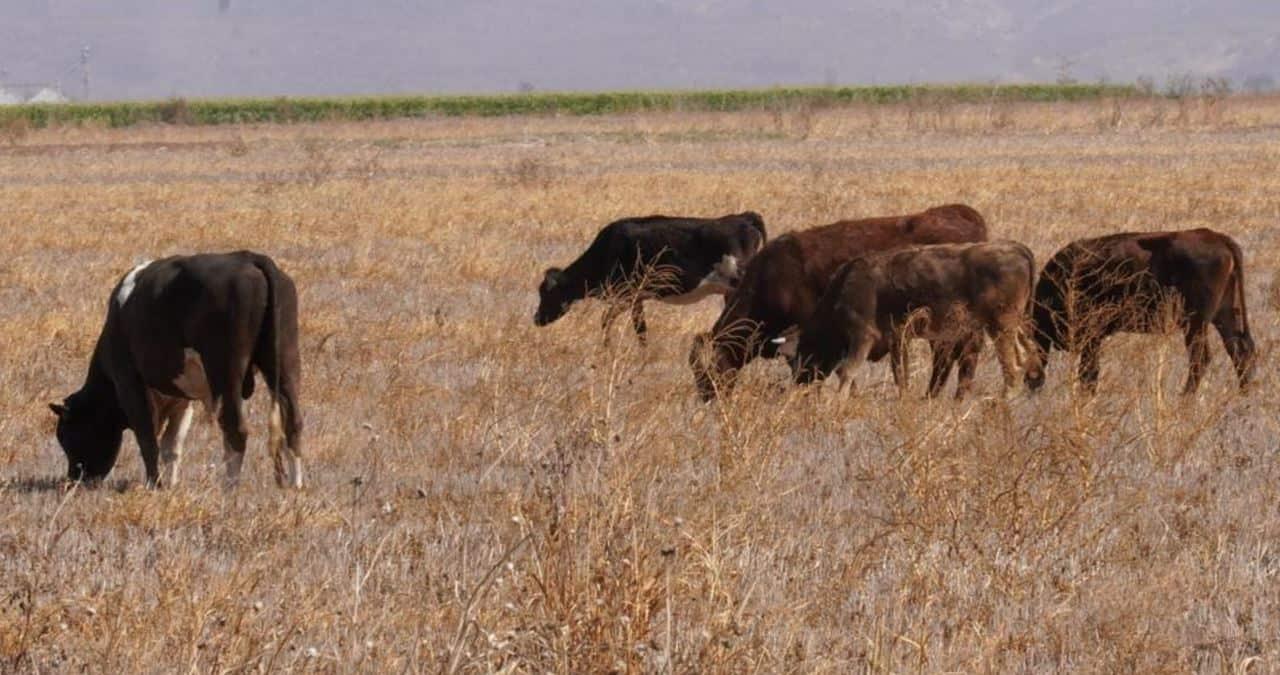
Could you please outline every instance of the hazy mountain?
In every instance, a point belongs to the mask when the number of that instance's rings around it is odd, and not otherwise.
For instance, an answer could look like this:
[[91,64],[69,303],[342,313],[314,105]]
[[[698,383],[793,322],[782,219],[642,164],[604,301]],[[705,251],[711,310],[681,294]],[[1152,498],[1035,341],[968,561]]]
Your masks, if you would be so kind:
[[512,91],[525,82],[539,89],[593,89],[758,86],[785,84],[1053,80],[1064,74],[1082,80],[1129,80],[1145,75],[1161,81],[1172,75],[1280,76],[1280,2],[1247,0],[926,0],[920,2],[805,0],[783,3],[760,0],[612,0],[588,4],[577,0],[189,0],[4,0],[0,9],[0,82],[60,82],[68,93],[80,95],[80,47],[90,45],[90,84],[93,98],[421,92]]

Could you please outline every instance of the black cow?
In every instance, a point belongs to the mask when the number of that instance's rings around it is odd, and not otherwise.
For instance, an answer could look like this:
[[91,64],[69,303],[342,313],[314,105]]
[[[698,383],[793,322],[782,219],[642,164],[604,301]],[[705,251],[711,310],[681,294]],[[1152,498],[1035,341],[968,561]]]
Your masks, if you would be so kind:
[[737,283],[741,266],[763,246],[767,238],[764,220],[753,211],[713,219],[655,216],[619,220],[606,225],[583,254],[566,268],[548,268],[539,289],[540,301],[534,320],[537,326],[547,325],[562,316],[574,302],[587,297],[607,297],[611,302],[604,315],[603,328],[607,330],[612,321],[629,306],[635,332],[643,343],[647,329],[642,308],[643,300],[654,299],[673,304],[690,304],[712,294],[726,295]]
[[248,434],[241,403],[253,393],[255,368],[261,373],[273,396],[269,441],[278,485],[302,487],[301,436],[302,425],[298,396],[300,373],[296,287],[268,256],[241,250],[235,253],[176,256],[136,266],[117,284],[109,297],[105,324],[95,347],[83,388],[51,407],[57,417],[57,437],[67,457],[69,479],[96,481],[108,475],[117,458],[125,428],[131,429],[139,445],[149,486],[160,485],[159,460],[166,464],[165,484],[175,483],[182,447],[197,401],[216,416],[223,434],[228,486],[237,483]]
[[[1249,384],[1254,369],[1255,347],[1249,328],[1245,300],[1243,255],[1238,245],[1227,235],[1203,228],[1183,231],[1118,234],[1076,241],[1061,249],[1046,263],[1036,287],[1034,308],[1035,340],[1042,361],[1053,348],[1079,353],[1078,375],[1087,392],[1094,392],[1099,373],[1099,354],[1103,338],[1118,332],[1155,333],[1177,324],[1184,330],[1190,366],[1183,394],[1194,393],[1210,360],[1207,332],[1209,323],[1217,329],[1235,368],[1241,389]],[[1035,390],[1043,384],[1043,374],[1027,373],[1027,384]]]

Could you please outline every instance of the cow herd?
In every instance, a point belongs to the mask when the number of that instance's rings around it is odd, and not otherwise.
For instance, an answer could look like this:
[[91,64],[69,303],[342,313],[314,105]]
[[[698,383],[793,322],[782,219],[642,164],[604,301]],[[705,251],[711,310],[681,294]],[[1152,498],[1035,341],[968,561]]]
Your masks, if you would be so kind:
[[[1256,356],[1246,313],[1241,249],[1230,237],[1207,229],[1119,234],[1073,242],[1053,255],[1038,273],[1031,250],[1009,239],[989,241],[986,220],[971,207],[955,203],[908,215],[842,221],[768,239],[763,218],[752,211],[713,219],[654,216],[619,220],[604,227],[583,254],[566,267],[545,270],[534,321],[542,327],[560,318],[576,301],[590,297],[605,299],[604,328],[626,310],[642,343],[646,334],[643,301],[689,304],[709,295],[722,295],[725,306],[710,331],[695,336],[689,358],[698,392],[707,401],[730,390],[740,370],[756,357],[785,357],[798,384],[838,375],[843,390],[852,389],[852,367],[889,356],[895,382],[906,387],[910,339],[927,339],[933,359],[928,394],[938,396],[956,369],[958,399],[971,389],[978,358],[989,337],[995,348],[1007,395],[1024,382],[1033,390],[1043,385],[1048,356],[1054,348],[1079,355],[1078,379],[1087,392],[1097,385],[1101,341],[1112,333],[1184,330],[1190,365],[1184,393],[1195,392],[1209,362],[1208,326],[1219,332],[1242,389],[1250,382]],[[137,438],[149,485],[174,484],[196,401],[215,414],[223,437],[227,484],[238,481],[248,433],[242,406],[254,389],[254,371],[261,373],[271,396],[269,445],[279,486],[302,486],[297,295],[293,281],[267,256],[244,252],[169,257],[134,267],[115,285],[82,389],[51,406],[71,479],[93,481],[106,477],[115,463],[126,428]]]
[[933,360],[928,395],[939,395],[954,368],[958,372],[957,399],[970,391],[977,360],[988,336],[995,346],[1007,393],[1023,381],[1034,390],[1042,385],[1049,351],[1057,349],[1079,354],[1078,379],[1087,392],[1096,387],[1101,340],[1116,332],[1163,332],[1177,327],[1185,331],[1190,367],[1184,393],[1195,392],[1209,362],[1208,325],[1218,330],[1243,389],[1251,380],[1255,349],[1248,327],[1241,250],[1230,237],[1207,229],[1119,234],[1073,242],[1055,254],[1038,274],[1029,248],[1015,241],[989,241],[986,219],[969,205],[951,204],[908,215],[843,221],[786,234],[766,243],[764,222],[754,212],[705,221],[656,217],[611,222],[568,270],[592,270],[591,275],[549,269],[540,290],[541,303],[534,322],[543,326],[567,307],[561,298],[600,295],[610,303],[604,326],[629,304],[636,313],[636,331],[644,334],[639,304],[645,298],[680,300],[709,293],[724,293],[724,309],[710,331],[696,336],[689,358],[698,390],[706,401],[731,388],[738,372],[755,357],[786,357],[798,383],[839,375],[843,390],[852,388],[851,369],[858,363],[890,356],[895,382],[906,387],[910,339],[923,338],[929,341]]

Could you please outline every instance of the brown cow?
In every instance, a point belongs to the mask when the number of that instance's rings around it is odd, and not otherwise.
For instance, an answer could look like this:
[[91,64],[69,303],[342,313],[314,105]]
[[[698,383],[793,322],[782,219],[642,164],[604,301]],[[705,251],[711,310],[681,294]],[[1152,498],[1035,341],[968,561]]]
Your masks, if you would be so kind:
[[913,337],[928,338],[935,348],[934,372],[928,394],[935,397],[944,385],[955,357],[962,357],[955,398],[960,399],[970,390],[984,331],[993,339],[1004,376],[1006,393],[1017,387],[1024,364],[1030,372],[1038,372],[1038,364],[1023,357],[1034,352],[1024,330],[1035,277],[1034,257],[1027,247],[1011,240],[968,244],[945,244],[910,248],[859,258],[844,265],[836,274],[818,306],[799,331],[799,338],[787,338],[779,352],[790,355],[796,382],[806,383],[838,371],[845,391],[852,389],[851,370],[877,347],[891,355],[896,379],[905,390],[908,370],[908,341]]
[[984,241],[988,235],[985,220],[977,211],[966,205],[952,204],[909,215],[843,221],[785,235],[767,244],[747,265],[739,285],[726,299],[726,306],[710,332],[696,337],[689,359],[703,400],[715,398],[718,388],[731,387],[736,372],[757,356],[772,357],[778,355],[775,340],[789,327],[803,324],[814,311],[834,272],[844,263],[863,255],[912,245]]
[[[1185,231],[1119,234],[1075,241],[1056,253],[1045,265],[1036,288],[1034,309],[1035,341],[1042,361],[1053,348],[1080,354],[1078,375],[1087,392],[1094,392],[1099,373],[1099,353],[1103,338],[1118,332],[1152,333],[1165,331],[1171,322],[1184,329],[1190,367],[1183,394],[1194,393],[1210,360],[1207,326],[1214,324],[1234,365],[1242,390],[1252,378],[1255,349],[1248,325],[1243,276],[1243,258],[1239,246],[1226,235],[1204,228]],[[1038,390],[1045,376],[1028,373],[1027,384]]]

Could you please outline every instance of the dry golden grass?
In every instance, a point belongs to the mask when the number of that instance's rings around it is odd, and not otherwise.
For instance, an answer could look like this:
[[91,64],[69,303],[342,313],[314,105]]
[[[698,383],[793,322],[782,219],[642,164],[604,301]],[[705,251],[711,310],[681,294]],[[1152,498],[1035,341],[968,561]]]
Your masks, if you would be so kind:
[[[1280,99],[882,108],[576,118],[453,119],[308,126],[30,130],[0,142],[0,218],[6,243],[0,269],[0,459],[0,671],[455,671],[459,672],[1258,671],[1280,669],[1280,458],[1272,348],[1279,333],[1272,292],[1280,211]],[[602,346],[599,306],[587,302],[547,329],[531,325],[540,270],[570,261],[603,223],[626,214],[760,211],[774,234],[839,218],[905,212],[958,200],[986,213],[994,236],[1022,239],[1042,259],[1073,238],[1121,230],[1211,226],[1233,235],[1246,249],[1252,324],[1262,354],[1257,388],[1240,397],[1216,337],[1211,374],[1193,401],[1175,397],[1187,364],[1179,337],[1118,337],[1107,344],[1099,396],[1075,396],[1064,355],[1053,356],[1045,392],[1004,403],[988,349],[974,401],[924,401],[921,351],[911,397],[899,399],[883,362],[862,368],[858,398],[787,388],[780,363],[753,363],[731,400],[698,404],[685,359],[691,336],[713,323],[719,303],[650,310],[651,345],[641,350],[619,321],[612,349]],[[191,433],[181,486],[153,493],[140,489],[142,466],[130,439],[106,488],[63,493],[56,479],[66,470],[45,404],[79,387],[112,283],[140,257],[243,247],[269,252],[301,286],[308,489],[296,494],[275,489],[265,456],[265,406],[257,399],[245,482],[235,494],[221,491],[219,436],[207,420]]]

